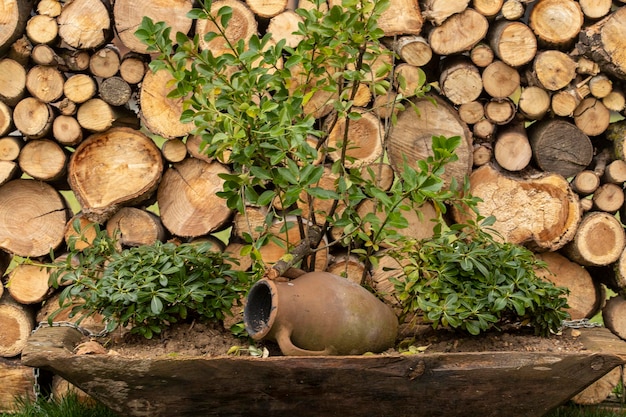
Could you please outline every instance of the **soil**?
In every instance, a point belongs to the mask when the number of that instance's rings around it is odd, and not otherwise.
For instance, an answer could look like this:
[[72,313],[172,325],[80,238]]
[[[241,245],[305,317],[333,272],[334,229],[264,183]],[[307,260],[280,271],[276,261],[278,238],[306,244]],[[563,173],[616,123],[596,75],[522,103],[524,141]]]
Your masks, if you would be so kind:
[[[413,332],[403,332],[403,338],[398,344],[397,348],[391,349],[381,354],[395,354],[408,351],[416,353],[502,351],[543,351],[560,352],[581,351],[585,348],[578,339],[579,331],[575,329],[567,329],[560,334],[547,337],[534,336],[532,329],[512,326],[509,328],[474,336],[446,330],[435,330],[428,326],[424,326]],[[246,338],[237,338],[222,326],[196,322],[173,325],[152,339],[148,340],[140,336],[127,333],[123,334],[118,331],[99,341],[109,353],[129,357],[200,356],[224,356],[232,348],[238,345],[241,349],[238,354],[248,354],[248,349],[252,342]],[[277,356],[282,355],[277,345],[271,342],[260,342],[255,345],[261,350],[266,349],[266,354]]]

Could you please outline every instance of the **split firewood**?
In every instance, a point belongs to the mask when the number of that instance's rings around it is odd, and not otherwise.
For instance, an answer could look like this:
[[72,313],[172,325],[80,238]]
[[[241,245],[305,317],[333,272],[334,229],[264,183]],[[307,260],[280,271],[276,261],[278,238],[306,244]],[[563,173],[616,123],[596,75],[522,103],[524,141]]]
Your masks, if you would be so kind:
[[18,162],[21,170],[33,178],[38,180],[51,182],[60,179],[65,175],[67,162],[68,157],[63,148],[56,142],[49,139],[34,139],[26,142],[19,155]]
[[105,2],[98,0],[75,0],[65,3],[60,15],[56,19],[59,27],[58,32],[59,36],[66,44],[75,49],[95,49],[101,47],[111,40],[113,35],[113,31],[110,13]]
[[620,222],[614,215],[604,212],[597,211],[595,212],[589,212],[584,215],[571,242],[564,246],[563,252],[568,258],[581,265],[590,266],[599,266],[608,265],[618,260],[626,244],[626,236]]
[[134,207],[123,207],[106,222],[106,230],[109,235],[116,238],[120,245],[124,247],[147,245],[152,245],[159,241],[163,243],[166,239],[166,233],[160,218],[156,214],[146,210]]
[[[441,55],[451,55],[471,50],[474,46],[484,38],[489,28],[489,23],[485,17],[473,9],[467,8],[463,11],[451,16],[440,25],[431,30],[428,35],[428,41],[434,53]],[[464,36],[458,34],[463,32]]]
[[9,358],[18,356],[25,347],[28,339],[35,327],[35,316],[34,309],[30,306],[21,304],[12,299],[8,292],[4,292],[0,301],[0,326],[3,336],[0,340],[0,357]]
[[13,113],[13,121],[17,129],[25,136],[32,139],[42,138],[50,132],[54,116],[53,108],[47,103],[33,97],[26,97],[15,106]]
[[52,295],[53,289],[49,284],[50,273],[47,267],[26,263],[17,265],[11,271],[8,278],[7,289],[13,300],[19,303],[27,305],[40,303]]
[[68,168],[68,181],[84,212],[91,221],[102,224],[122,206],[136,204],[146,200],[153,194],[159,184],[163,168],[161,153],[152,140],[138,130],[120,127],[110,129],[106,132],[93,134],[80,144],[72,155]]
[[8,50],[14,41],[20,38],[23,34],[28,20],[29,20],[34,2],[33,0],[5,0],[3,3],[3,14],[2,25],[0,25],[0,52],[4,52]]
[[571,1],[551,0],[541,0],[535,4],[530,13],[529,20],[529,24],[537,37],[540,44],[546,47],[553,47],[559,49],[567,49],[578,37],[578,35],[584,23],[584,15],[578,2]]
[[453,104],[460,105],[471,102],[478,98],[483,90],[483,82],[478,68],[467,58],[463,57],[453,57],[446,60],[443,64],[439,79],[439,86],[443,95],[447,97]]
[[545,252],[547,253],[536,254],[536,257],[547,264],[547,269],[538,269],[536,272],[538,276],[553,283],[557,286],[566,288],[570,291],[567,297],[567,301],[568,307],[564,310],[569,313],[572,320],[577,320],[587,318],[591,318],[600,311],[605,298],[605,294],[599,282],[596,282],[585,268],[562,255],[557,252]]
[[551,101],[550,95],[542,88],[535,86],[528,86],[521,91],[518,103],[518,112],[528,120],[540,120],[547,114],[550,109]]
[[218,175],[229,173],[228,168],[217,162],[208,163],[204,161],[192,158],[188,158],[180,163],[174,165],[166,171],[159,185],[157,197],[162,223],[173,235],[188,237],[195,237],[204,235],[222,229],[231,217],[232,212],[227,206],[225,200],[215,194],[222,190],[224,181]]
[[505,127],[497,132],[493,153],[496,161],[501,167],[509,171],[520,171],[527,167],[532,158],[532,151],[525,128],[522,124],[516,123]]
[[54,17],[43,15],[33,15],[28,21],[26,27],[26,34],[27,36],[33,44],[51,44],[55,42],[58,36],[59,28],[57,21]]
[[190,133],[193,127],[193,123],[181,123],[180,119],[182,112],[182,99],[175,99],[167,97],[172,88],[167,84],[173,79],[167,70],[160,70],[155,73],[151,71],[147,72],[141,85],[140,100],[141,117],[147,128],[153,133],[166,138],[170,138],[183,137]]
[[597,99],[593,97],[587,97],[581,101],[574,111],[573,115],[576,126],[588,136],[597,136],[606,131],[610,123],[610,111]]
[[26,78],[27,72],[25,68],[17,62],[8,58],[0,59],[0,100],[10,106],[14,106],[24,97],[26,90]]
[[360,110],[361,118],[347,122],[345,118],[339,118],[329,133],[327,143],[329,150],[328,155],[334,161],[341,160],[345,147],[345,154],[347,158],[344,164],[348,167],[359,167],[370,164],[380,159],[383,153],[383,140],[382,136],[383,128],[381,124],[380,119],[370,112]]
[[466,10],[469,4],[469,0],[462,0],[451,2],[448,0],[420,0],[420,4],[423,17],[427,20],[438,26],[451,16]]
[[83,132],[82,128],[75,117],[66,115],[60,115],[54,118],[52,129],[52,134],[54,139],[63,146],[74,146],[79,144],[83,138]]
[[18,157],[21,150],[25,142],[22,137],[14,136],[8,136],[0,138],[0,160],[5,161],[15,161]]
[[187,13],[192,9],[192,0],[175,0],[167,1],[147,2],[140,0],[116,0],[113,9],[113,19],[117,35],[124,46],[132,51],[143,54],[147,52],[147,46],[142,43],[134,34],[142,20],[145,16],[149,17],[155,22],[164,22],[167,26],[172,28],[170,34],[170,38],[175,44],[176,40],[175,37],[177,32],[181,32],[185,34],[189,33],[192,26],[192,20],[187,17]]
[[506,64],[516,68],[531,62],[537,53],[537,40],[531,29],[527,25],[521,21],[498,20],[491,26],[489,35],[490,45],[497,57]]
[[63,94],[63,90],[65,79],[62,73],[56,67],[44,65],[37,65],[29,69],[26,78],[26,87],[29,93],[34,97],[46,103],[57,101]]
[[626,30],[623,23],[626,18],[626,8],[620,7],[616,11],[594,24],[586,27],[580,32],[579,41],[576,45],[577,50],[583,55],[597,63],[602,70],[620,79],[626,79],[626,57],[621,53],[625,46],[626,38],[625,34]]
[[445,172],[442,176],[447,185],[454,177],[458,184],[463,183],[463,179],[470,173],[472,164],[472,155],[473,149],[470,131],[465,123],[461,121],[456,110],[438,96],[434,95],[426,98],[415,99],[414,104],[417,111],[410,107],[398,114],[398,122],[392,129],[388,139],[387,148],[391,165],[397,173],[402,173],[405,161],[411,166],[416,161],[432,155],[432,136],[441,135],[448,137],[457,136],[461,137],[461,143],[455,151],[459,159],[447,165]]
[[493,98],[506,98],[513,94],[520,86],[520,75],[515,69],[502,61],[496,60],[487,66],[482,73],[482,79],[485,92]]
[[[479,212],[484,216],[495,215],[496,221],[492,227],[508,242],[527,245],[540,251],[555,251],[561,248],[574,237],[581,216],[578,196],[572,191],[566,179],[556,173],[542,173],[534,176],[520,177],[506,174],[497,170],[494,166],[488,164],[475,169],[470,176],[470,191],[472,195],[483,199],[478,205]],[[452,214],[457,222],[463,222],[475,215],[455,209]]]
[[575,175],[585,169],[591,162],[593,158],[593,146],[588,136],[575,125],[564,120],[556,119],[547,119],[535,123],[529,129],[529,138],[535,160],[538,166],[544,171],[557,173],[566,178]]

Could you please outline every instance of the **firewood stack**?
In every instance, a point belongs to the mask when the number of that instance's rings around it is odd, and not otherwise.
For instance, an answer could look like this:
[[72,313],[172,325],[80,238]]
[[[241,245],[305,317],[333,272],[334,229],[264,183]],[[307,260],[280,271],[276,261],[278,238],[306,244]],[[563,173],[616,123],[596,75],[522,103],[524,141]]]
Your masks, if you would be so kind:
[[[407,84],[385,97],[374,97],[366,88],[354,98],[364,115],[349,131],[355,167],[375,172],[383,188],[402,167],[403,156],[412,161],[429,155],[431,135],[462,136],[458,160],[446,170],[446,181],[470,176],[472,193],[482,198],[481,214],[497,216],[495,227],[506,240],[530,246],[549,264],[553,274],[546,277],[570,289],[570,312],[574,319],[590,318],[603,308],[607,327],[626,339],[626,301],[618,294],[604,308],[604,287],[626,294],[626,237],[619,217],[626,214],[623,189],[626,178],[626,121],[622,121],[625,106],[626,54],[626,1],[574,0],[391,0],[391,6],[378,23],[385,32],[384,45],[397,53],[395,73],[403,76]],[[232,240],[225,250],[237,256],[237,236],[247,224],[264,221],[263,207],[244,220],[234,216],[215,194],[223,186],[219,173],[229,172],[229,166],[199,153],[199,138],[190,135],[191,126],[180,122],[181,102],[167,98],[169,74],[146,71],[150,56],[133,34],[144,15],[168,23],[174,33],[205,33],[213,29],[201,21],[194,27],[186,14],[192,7],[192,0],[149,2],[142,0],[0,0],[0,158],[0,273],[6,271],[13,255],[49,262],[51,249],[59,256],[73,232],[72,221],[99,223],[109,230],[122,229],[123,245],[135,245],[173,238],[184,240],[204,238],[233,226]],[[54,295],[47,284],[48,274],[37,267],[22,265],[3,276],[4,293],[0,302],[0,357],[17,358],[42,304]],[[293,34],[299,19],[286,0],[220,0],[233,8],[242,39],[264,30],[294,46],[299,40]],[[398,92],[410,96],[417,67],[423,69],[434,88],[430,99],[414,99],[418,114],[409,109],[399,114],[387,146],[389,164],[380,164],[380,125],[389,115],[388,99]],[[349,278],[360,281],[364,266],[340,248],[316,255],[316,268],[346,272]],[[366,271],[374,286],[393,303],[389,279],[391,261],[383,257],[378,270]],[[318,92],[304,108],[321,121],[331,116],[327,92]],[[432,208],[424,207],[424,218],[416,216],[409,233],[425,238],[432,234]],[[285,248],[268,246],[264,255],[269,260],[278,259]],[[329,142],[342,137],[345,126],[340,120],[329,134]],[[72,211],[64,197],[74,195],[81,207]],[[455,212],[452,221],[466,220],[465,214]],[[218,50],[224,46],[210,43],[202,46]],[[330,171],[323,179],[333,185]]]

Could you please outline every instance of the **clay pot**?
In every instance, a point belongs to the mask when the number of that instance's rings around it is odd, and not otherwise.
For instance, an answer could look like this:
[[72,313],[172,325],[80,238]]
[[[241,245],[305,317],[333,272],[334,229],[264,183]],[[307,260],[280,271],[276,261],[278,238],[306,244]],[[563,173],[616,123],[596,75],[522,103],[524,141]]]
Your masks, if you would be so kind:
[[327,272],[309,272],[291,281],[284,282],[263,279],[254,284],[249,293],[244,311],[244,323],[249,334],[255,340],[267,339],[277,342],[284,355],[356,355],[368,352],[379,353],[394,345],[398,327],[397,318],[390,308],[363,287],[344,278]]

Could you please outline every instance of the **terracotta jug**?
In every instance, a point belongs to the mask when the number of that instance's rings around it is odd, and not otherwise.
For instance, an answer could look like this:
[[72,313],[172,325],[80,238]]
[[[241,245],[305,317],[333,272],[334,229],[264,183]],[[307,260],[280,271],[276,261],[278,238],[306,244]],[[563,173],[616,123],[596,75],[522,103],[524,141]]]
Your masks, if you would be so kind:
[[263,279],[254,284],[249,293],[244,311],[244,323],[249,334],[255,340],[267,339],[277,342],[284,355],[356,355],[368,352],[379,353],[394,345],[398,329],[398,320],[391,309],[363,287],[344,278],[327,272],[310,272],[290,281],[285,282]]

